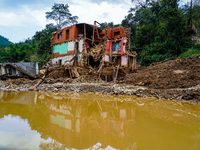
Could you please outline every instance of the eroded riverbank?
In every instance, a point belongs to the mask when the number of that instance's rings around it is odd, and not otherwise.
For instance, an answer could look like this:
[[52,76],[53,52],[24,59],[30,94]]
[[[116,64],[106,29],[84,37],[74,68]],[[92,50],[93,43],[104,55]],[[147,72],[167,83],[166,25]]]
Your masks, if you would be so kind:
[[[62,67],[54,70],[50,71],[46,78],[44,78],[36,89],[35,87],[40,79],[33,80],[25,79],[25,78],[3,80],[0,81],[0,89],[4,91],[10,90],[25,91],[35,90],[38,91],[71,92],[77,92],[81,93],[94,92],[117,95],[132,95],[148,97],[155,97],[159,99],[163,98],[168,99],[183,100],[187,100],[195,103],[200,101],[200,64],[200,56],[194,57],[177,59],[164,62],[159,62],[147,67],[138,68],[131,73],[127,73],[119,74],[115,82],[104,82],[108,74],[101,74],[101,76],[96,76],[94,67],[92,72],[89,68],[79,68],[79,76],[75,78],[70,77],[66,75],[66,69]],[[112,73],[109,78],[111,79]]]
[[119,84],[111,82],[86,83],[76,82],[75,81],[70,83],[63,82],[57,81],[56,83],[48,82],[40,84],[36,89],[33,88],[37,80],[17,79],[19,80],[13,80],[1,81],[0,87],[2,91],[16,90],[17,91],[42,91],[63,92],[71,92],[86,93],[90,92],[106,94],[117,95],[134,95],[140,97],[155,97],[159,99],[163,99],[162,98],[171,100],[174,99],[179,101],[182,100],[188,100],[193,103],[198,103],[200,100],[200,85],[195,86],[190,88],[185,88],[163,89],[152,89],[142,86],[136,86],[128,84]]

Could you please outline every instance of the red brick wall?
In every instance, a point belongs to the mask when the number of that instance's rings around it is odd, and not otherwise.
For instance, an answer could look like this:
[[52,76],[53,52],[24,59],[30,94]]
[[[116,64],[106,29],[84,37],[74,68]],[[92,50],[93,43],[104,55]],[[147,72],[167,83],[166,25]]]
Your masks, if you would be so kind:
[[[57,44],[62,43],[68,41],[70,41],[78,38],[78,35],[80,31],[81,30],[77,30],[79,29],[75,26],[77,25],[74,25],[69,27],[56,31],[56,32],[53,36],[53,43],[51,44]],[[70,38],[66,39],[66,33],[68,29],[69,31],[69,37]],[[60,39],[58,39],[58,33],[59,35],[62,31],[62,38]]]
[[[107,32],[109,40],[110,39],[118,38],[125,37],[125,35],[124,28],[120,26],[121,27],[117,27],[113,29],[112,29],[109,27],[107,27]],[[104,34],[105,36],[105,30],[103,30],[103,32],[102,30],[100,34]],[[120,34],[117,34],[118,33]],[[118,35],[115,35],[116,34]]]
[[[117,27],[113,29],[112,30],[112,38],[116,38],[125,37],[125,35],[124,28],[122,27]],[[115,33],[119,33],[117,32],[121,33],[119,35],[115,35]]]

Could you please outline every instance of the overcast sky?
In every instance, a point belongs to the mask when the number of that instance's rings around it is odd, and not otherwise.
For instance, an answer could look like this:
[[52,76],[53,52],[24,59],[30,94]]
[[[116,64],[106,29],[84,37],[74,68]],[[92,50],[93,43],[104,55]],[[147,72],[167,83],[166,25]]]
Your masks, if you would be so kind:
[[[46,20],[45,16],[45,12],[50,11],[54,3],[58,3],[69,4],[69,9],[72,14],[79,17],[78,22],[81,23],[86,23],[93,24],[94,20],[95,20],[101,23],[104,22],[114,22],[114,24],[119,24],[124,18],[128,13],[129,9],[135,5],[129,0],[0,0],[0,35],[1,35],[7,38],[12,42],[17,43],[15,42],[23,41],[28,38],[30,38],[34,35],[36,31],[40,31],[45,28],[45,25],[52,22]],[[188,0],[182,0],[185,1],[190,1]]]

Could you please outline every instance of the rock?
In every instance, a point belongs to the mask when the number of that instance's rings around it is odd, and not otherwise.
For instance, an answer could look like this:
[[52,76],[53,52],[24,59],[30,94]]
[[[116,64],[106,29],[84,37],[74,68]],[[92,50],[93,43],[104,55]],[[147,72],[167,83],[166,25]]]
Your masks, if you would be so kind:
[[58,89],[56,88],[53,89],[54,92],[58,92]]
[[52,86],[56,88],[62,88],[63,87],[63,83],[59,82],[61,83],[54,83]]

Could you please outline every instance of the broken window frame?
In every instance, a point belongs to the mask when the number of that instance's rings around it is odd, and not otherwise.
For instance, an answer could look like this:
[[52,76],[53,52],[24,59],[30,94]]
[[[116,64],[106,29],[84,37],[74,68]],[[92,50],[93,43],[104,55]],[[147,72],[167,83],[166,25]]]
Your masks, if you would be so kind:
[[[122,42],[121,40],[116,40],[118,41],[113,41],[112,44],[112,51],[115,52],[121,52],[122,50],[122,44],[121,46]],[[117,46],[117,47],[116,48],[116,46]]]
[[61,39],[62,39],[62,32],[58,33],[58,40]]

